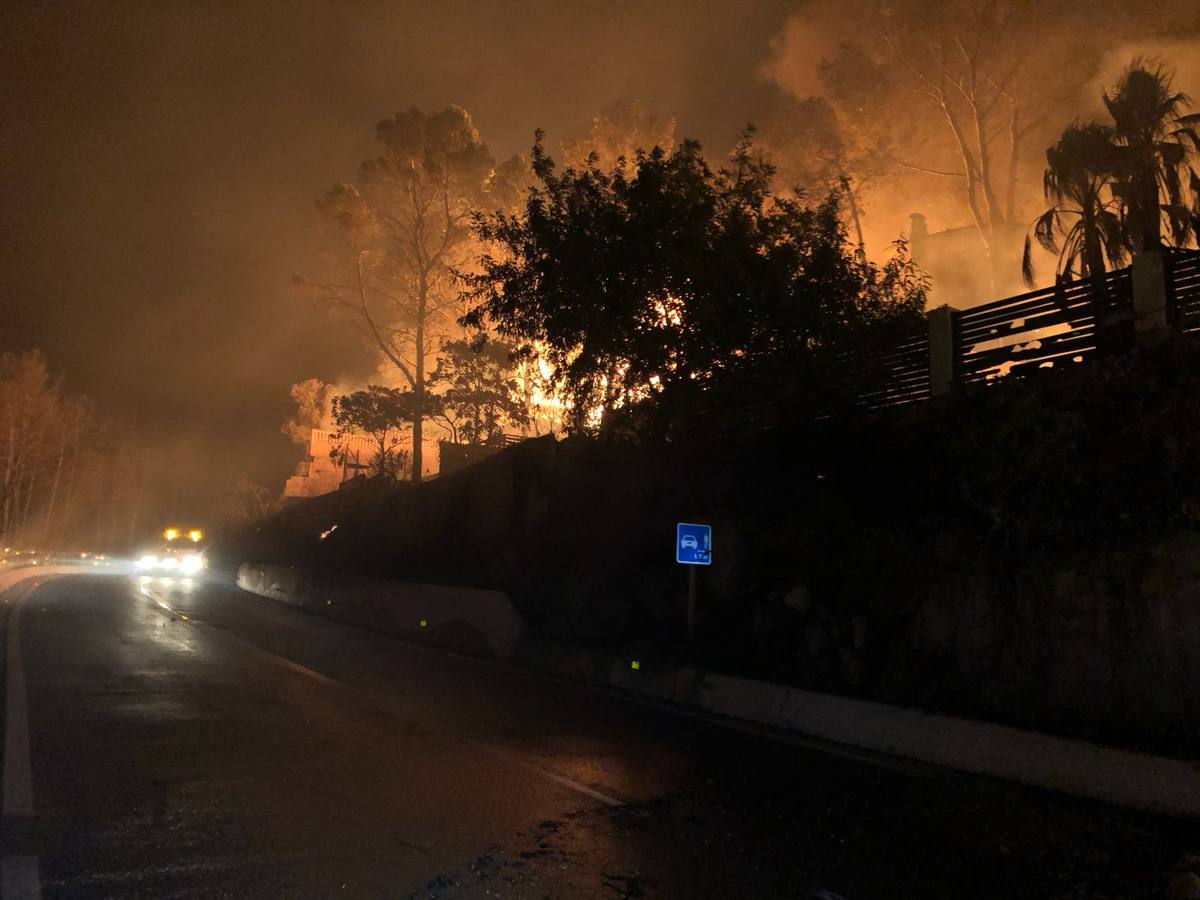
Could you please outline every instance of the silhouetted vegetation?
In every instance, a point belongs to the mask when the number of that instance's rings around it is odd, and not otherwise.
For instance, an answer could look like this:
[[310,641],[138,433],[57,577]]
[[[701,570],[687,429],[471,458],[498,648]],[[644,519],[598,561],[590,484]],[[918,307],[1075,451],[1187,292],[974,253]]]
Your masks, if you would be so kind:
[[551,368],[550,380],[567,402],[572,431],[594,431],[619,411],[638,410],[635,431],[661,438],[680,409],[729,378],[755,369],[774,374],[758,387],[778,390],[804,382],[807,363],[815,354],[860,348],[875,331],[918,317],[924,306],[924,282],[900,246],[891,261],[879,267],[852,250],[839,217],[836,196],[816,205],[771,194],[772,167],[753,154],[753,143],[747,137],[726,166],[713,171],[695,141],[685,141],[673,150],[656,148],[604,170],[592,159],[585,167],[558,169],[537,139],[532,164],[539,181],[521,212],[478,217],[478,236],[496,250],[482,257],[479,274],[467,276],[476,304],[461,322],[472,328],[492,327],[518,345],[518,354],[538,357]]
[[435,417],[446,425],[454,443],[487,444],[502,436],[506,427],[525,429],[530,423],[530,417],[520,381],[516,376],[512,347],[500,341],[488,340],[486,335],[481,334],[470,340],[464,339],[445,343],[436,369],[430,378],[431,400],[436,406]]
[[336,461],[349,462],[352,452],[345,441],[350,435],[364,434],[370,437],[374,450],[366,464],[374,474],[391,478],[403,477],[410,458],[408,451],[401,447],[401,428],[430,414],[428,396],[416,392],[372,385],[363,390],[334,397],[332,403],[333,418],[338,428],[335,438],[335,446],[331,454]]
[[[1184,115],[1190,99],[1172,88],[1173,75],[1162,65],[1135,58],[1105,102],[1112,123],[1082,122],[1071,124],[1047,154],[1043,193],[1052,204],[1033,224],[1033,236],[1042,247],[1058,256],[1059,278],[1096,276],[1125,263],[1133,253],[1163,246],[1188,247],[1200,229],[1200,178],[1191,164],[1200,147],[1200,114]],[[1031,255],[1031,240],[1027,236],[1023,261],[1024,278],[1031,286],[1035,278]]]

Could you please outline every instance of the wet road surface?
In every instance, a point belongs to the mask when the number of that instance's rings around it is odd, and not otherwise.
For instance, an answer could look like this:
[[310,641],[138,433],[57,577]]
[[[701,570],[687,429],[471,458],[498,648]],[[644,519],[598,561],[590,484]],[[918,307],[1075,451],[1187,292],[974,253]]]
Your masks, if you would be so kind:
[[30,816],[8,808],[19,792],[7,765],[0,849],[9,890],[29,890],[31,864],[44,897],[845,897],[1158,897],[1200,849],[1195,823],[1152,819],[1041,792],[904,764],[886,765],[832,754],[499,666],[431,651],[328,622],[231,588],[132,578],[67,576],[6,593],[10,633],[15,623],[27,712]]

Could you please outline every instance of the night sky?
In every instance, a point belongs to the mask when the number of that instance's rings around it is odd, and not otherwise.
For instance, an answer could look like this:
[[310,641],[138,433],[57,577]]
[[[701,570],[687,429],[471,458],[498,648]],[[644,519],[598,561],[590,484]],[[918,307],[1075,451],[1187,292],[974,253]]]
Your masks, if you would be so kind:
[[178,469],[183,499],[210,496],[218,481],[242,470],[278,488],[295,455],[278,426],[289,407],[288,386],[303,377],[356,377],[370,370],[371,359],[348,333],[293,293],[291,275],[304,270],[314,234],[314,200],[331,182],[352,177],[360,159],[372,154],[375,121],[414,105],[431,111],[454,102],[466,107],[498,158],[527,149],[537,126],[549,131],[549,144],[584,134],[595,111],[616,99],[641,99],[650,110],[678,117],[679,131],[722,153],[769,102],[774,89],[758,72],[793,5],[777,0],[738,3],[670,2],[396,2],[18,3],[0,11],[1,179],[0,350],[43,348],[72,389],[89,395]]

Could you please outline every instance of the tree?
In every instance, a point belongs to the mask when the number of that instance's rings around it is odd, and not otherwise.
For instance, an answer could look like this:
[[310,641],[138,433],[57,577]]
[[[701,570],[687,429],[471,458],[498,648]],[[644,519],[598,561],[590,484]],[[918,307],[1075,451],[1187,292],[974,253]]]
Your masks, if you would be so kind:
[[[1057,255],[1059,277],[1066,278],[1100,276],[1110,267],[1122,265],[1128,255],[1118,203],[1112,199],[1110,188],[1118,166],[1112,128],[1098,123],[1074,123],[1046,153],[1047,163],[1044,178],[1044,194],[1052,205],[1038,217],[1032,228],[1033,236],[1044,249]],[[1027,235],[1022,268],[1026,282],[1033,287],[1035,277],[1031,251],[1031,239]]]
[[1200,180],[1190,163],[1200,146],[1196,126],[1200,124],[1200,114],[1182,115],[1190,101],[1187,95],[1173,90],[1173,75],[1160,64],[1135,57],[1111,94],[1104,93],[1104,103],[1113,120],[1112,138],[1117,150],[1119,173],[1112,187],[1120,202],[1122,216],[1133,252],[1160,248],[1164,229],[1174,246],[1186,245],[1197,233],[1200,220]]
[[833,106],[845,145],[870,166],[851,165],[848,174],[858,185],[868,170],[883,212],[902,215],[899,203],[941,214],[950,226],[972,224],[989,261],[995,287],[1014,273],[1026,224],[1038,211],[1032,204],[1042,173],[1041,155],[1029,151],[1051,145],[1064,126],[1092,103],[1081,90],[1095,78],[1112,46],[1167,34],[1194,36],[1198,23],[1190,0],[1163,0],[1148,18],[1139,7],[1120,0],[1057,0],[1053,4],[1007,0],[808,0],[787,28],[768,67],[775,80],[797,97],[819,94]]
[[285,420],[280,430],[294,442],[307,447],[312,430],[322,428],[328,421],[334,387],[316,378],[310,378],[292,385],[291,396],[296,405],[296,412]]
[[749,137],[739,145],[729,166],[715,172],[706,163],[698,143],[685,140],[672,152],[657,148],[607,172],[595,164],[559,171],[543,150],[540,132],[533,150],[533,168],[540,181],[522,213],[479,218],[479,235],[498,249],[482,258],[481,273],[468,279],[476,304],[462,320],[469,328],[491,323],[523,353],[539,352],[568,403],[572,430],[588,431],[617,409],[643,403],[654,411],[648,434],[663,435],[676,408],[732,371],[780,359],[793,363],[807,353],[851,343],[865,331],[898,318],[918,316],[924,305],[924,284],[902,254],[880,269],[850,250],[834,198],[815,208],[770,194],[771,166],[755,156]]
[[[1033,224],[1033,235],[1045,249],[1059,255],[1059,277],[1091,277],[1123,263],[1133,253],[1162,246],[1164,233],[1172,245],[1185,246],[1196,237],[1200,216],[1200,180],[1190,163],[1200,145],[1196,129],[1200,116],[1181,114],[1189,98],[1172,90],[1172,75],[1160,64],[1150,68],[1144,60],[1134,58],[1111,94],[1103,94],[1113,124],[1075,123],[1067,129],[1057,143],[1048,150],[1044,182],[1045,197],[1053,203]],[[1026,281],[1032,284],[1031,242],[1027,236],[1023,267]]]
[[430,115],[414,108],[379,123],[375,132],[383,153],[362,165],[357,183],[336,184],[318,204],[330,226],[333,272],[325,279],[297,278],[332,308],[343,313],[396,370],[415,398],[412,422],[412,480],[421,479],[424,412],[431,356],[443,340],[456,334],[455,322],[463,306],[455,271],[470,264],[472,214],[512,199],[512,187],[499,179],[520,172],[519,160],[497,168],[466,111],[456,105]]
[[640,100],[617,100],[606,106],[592,119],[590,131],[586,138],[562,141],[562,157],[566,166],[585,167],[593,153],[597,165],[603,168],[613,168],[621,157],[632,161],[639,150],[648,152],[657,146],[668,150],[675,145],[675,118],[662,118],[646,109]]
[[50,374],[45,355],[36,350],[17,355],[7,354],[0,358],[0,438],[4,443],[3,473],[0,482],[0,532],[6,536],[23,531],[30,521],[39,482],[46,474],[48,458],[46,436],[51,425],[57,423],[61,394],[60,382]]
[[392,478],[401,477],[403,468],[408,461],[408,454],[400,447],[403,427],[419,417],[424,418],[430,416],[433,400],[429,395],[374,385],[365,389],[333,398],[333,418],[338,427],[332,457],[344,461],[348,452],[347,438],[356,434],[366,434],[374,442],[374,451],[369,463],[375,474]]
[[146,452],[138,441],[124,438],[122,430],[99,417],[88,398],[68,392],[42,352],[37,350],[0,356],[0,533],[6,541],[66,542],[73,539],[87,540],[94,546],[107,546],[130,535],[138,524],[146,466]]
[[835,110],[845,143],[856,147],[870,174],[920,179],[929,184],[928,194],[951,197],[975,228],[995,274],[1015,252],[1019,218],[1017,185],[1027,144],[1045,125],[1045,111],[1063,91],[1060,81],[1044,78],[1042,49],[1050,16],[1037,5],[1012,4],[1001,0],[955,0],[933,4],[915,0],[853,0],[849,3],[817,0],[810,12],[835,37],[835,50],[819,63],[820,89]]
[[233,526],[240,527],[262,521],[277,512],[281,505],[281,498],[264,486],[253,481],[243,473],[236,475],[227,493],[224,506],[226,517]]
[[871,151],[853,145],[852,129],[842,126],[833,106],[824,98],[809,97],[801,99],[781,101],[756,139],[775,169],[774,187],[777,192],[791,191],[795,197],[813,197],[820,200],[835,192],[840,194],[860,252],[865,252],[865,240],[861,218],[859,192],[863,184],[878,173],[878,163],[869,157]]
[[430,387],[439,394],[440,417],[450,431],[454,443],[487,444],[501,436],[506,425],[518,428],[528,427],[530,418],[519,380],[515,377],[512,346],[503,342],[489,339],[481,334],[470,340],[457,340],[445,344],[438,366],[430,380]]

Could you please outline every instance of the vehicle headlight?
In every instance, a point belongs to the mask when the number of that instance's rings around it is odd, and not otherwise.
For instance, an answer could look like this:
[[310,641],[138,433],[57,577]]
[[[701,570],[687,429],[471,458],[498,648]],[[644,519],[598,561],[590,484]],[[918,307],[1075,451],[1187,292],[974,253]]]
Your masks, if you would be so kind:
[[163,558],[160,562],[160,566],[165,569],[172,569],[176,568],[178,561],[173,557],[169,556]]
[[141,569],[147,569],[156,567],[159,563],[158,557],[151,554],[145,554],[136,561],[136,566]]
[[203,558],[198,554],[189,554],[180,561],[179,567],[181,571],[186,574],[193,574],[199,572],[203,565]]

